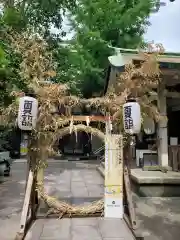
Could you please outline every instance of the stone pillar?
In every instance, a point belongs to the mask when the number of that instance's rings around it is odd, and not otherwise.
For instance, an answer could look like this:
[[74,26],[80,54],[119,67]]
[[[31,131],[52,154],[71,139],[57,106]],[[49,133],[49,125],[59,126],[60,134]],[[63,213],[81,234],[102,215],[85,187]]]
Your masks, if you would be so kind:
[[167,123],[167,113],[166,96],[165,83],[160,83],[158,91],[158,106],[160,113],[160,114],[162,117],[158,124],[158,138],[159,142],[158,149],[158,157],[159,165],[163,166],[164,167],[168,167],[168,142]]

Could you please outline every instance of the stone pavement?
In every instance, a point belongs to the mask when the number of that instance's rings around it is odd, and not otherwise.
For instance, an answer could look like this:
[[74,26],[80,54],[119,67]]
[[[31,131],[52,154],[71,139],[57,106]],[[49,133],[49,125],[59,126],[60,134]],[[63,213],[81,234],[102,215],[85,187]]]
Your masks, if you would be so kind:
[[[80,162],[61,162],[57,161],[49,164],[45,174],[45,188],[48,193],[62,200],[64,200],[72,204],[87,204],[93,201],[101,199],[104,194],[104,181],[96,170],[96,161],[86,163]],[[41,219],[36,221],[26,237],[26,240],[74,240],[126,240],[133,240],[131,234],[124,221],[118,220],[106,220],[102,218],[74,218],[72,219]],[[41,213],[46,213],[47,209],[43,206],[41,208]]]
[[96,161],[93,163],[86,163],[80,162],[82,163],[72,162],[65,162],[49,163],[48,167],[45,174],[45,188],[48,193],[60,199],[63,199],[73,204],[80,204],[86,202],[91,202],[98,199],[102,199],[104,192],[104,183],[102,178],[96,170]]
[[108,219],[106,220],[102,218],[74,218],[70,219],[48,219],[44,220],[41,219],[36,221],[27,235],[25,240],[103,240],[131,240],[133,239],[124,221],[118,220],[114,220]]
[[[95,164],[89,162],[89,164],[72,162],[69,163],[61,161],[50,161],[45,177],[46,190],[51,194],[75,204],[87,203],[101,198],[103,193],[103,181],[95,170]],[[88,240],[130,240],[129,237],[122,237],[126,226],[119,220],[107,220],[99,218],[83,218],[79,219],[63,219],[59,220],[53,219],[40,219],[35,222],[25,240],[65,240],[69,239]],[[180,235],[180,198],[140,198],[134,195],[134,200],[136,207],[137,216],[141,227],[147,235],[144,240],[178,240]],[[26,166],[25,161],[20,161],[13,163],[12,177],[5,178],[4,182],[0,183],[0,240],[13,240],[19,228],[20,215],[22,206],[25,186]],[[44,207],[40,210],[44,212]]]
[[26,163],[24,163],[18,164],[14,163],[12,169],[12,175],[9,177],[5,177],[3,180],[1,177],[0,190],[0,240],[14,240],[15,235],[19,227],[21,210],[23,203],[25,189],[26,167]]
[[176,240],[180,239],[180,199],[179,197],[163,198],[158,197],[150,198],[151,197],[145,198],[139,198],[138,196],[134,196],[134,201],[136,204],[136,209],[137,217],[139,221],[140,227],[146,235],[145,239],[143,240]]
[[[46,190],[49,194],[74,204],[87,204],[92,201],[100,199],[103,197],[104,187],[103,180],[96,170],[96,161],[85,163],[81,162],[77,163],[77,162],[50,161],[45,173],[45,186]],[[78,239],[87,240],[131,240],[133,239],[129,230],[124,222],[120,220],[114,220],[99,218],[77,218],[75,219],[40,219],[35,222],[26,237],[26,240],[74,240]],[[19,222],[25,185],[25,176],[26,164],[22,161],[13,163],[12,176],[0,185],[0,240],[13,240],[19,227]],[[45,214],[46,211],[45,206],[42,205],[40,211]]]

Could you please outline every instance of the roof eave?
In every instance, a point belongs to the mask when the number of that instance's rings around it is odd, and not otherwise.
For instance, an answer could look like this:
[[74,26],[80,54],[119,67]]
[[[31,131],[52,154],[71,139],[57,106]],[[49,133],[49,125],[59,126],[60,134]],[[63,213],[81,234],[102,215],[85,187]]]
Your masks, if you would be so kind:
[[[176,52],[164,52],[164,54],[160,54],[158,58],[159,62],[176,63],[180,63],[180,53]],[[126,56],[133,59],[134,60],[143,60],[143,56],[139,54],[139,50],[137,49],[131,49],[117,48],[113,48],[117,50],[115,51],[120,53],[124,56]]]

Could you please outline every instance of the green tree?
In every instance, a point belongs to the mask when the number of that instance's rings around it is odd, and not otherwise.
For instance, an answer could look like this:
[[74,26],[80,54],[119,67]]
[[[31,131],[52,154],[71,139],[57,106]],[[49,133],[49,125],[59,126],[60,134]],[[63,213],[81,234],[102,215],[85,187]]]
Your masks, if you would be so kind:
[[58,83],[58,82],[66,84],[68,84],[69,87],[72,94],[79,95],[81,95],[81,91],[82,92],[78,85],[79,81],[78,77],[79,75],[79,68],[76,58],[78,61],[76,53],[74,55],[70,50],[70,49],[62,47],[59,47],[56,52],[54,56],[55,57],[55,61],[57,61],[57,75],[54,81]]
[[67,8],[69,9],[73,7],[74,3],[74,0],[63,1],[61,0],[54,1],[54,0],[5,0],[0,0],[1,9],[0,18],[0,75],[1,79],[0,88],[1,94],[0,98],[1,102],[0,105],[8,104],[9,100],[11,100],[10,93],[14,88],[19,88],[23,90],[26,86],[19,74],[19,65],[21,61],[21,57],[15,51],[15,49],[11,49],[6,33],[11,29],[13,31],[24,31],[31,28],[31,31],[39,33],[47,39],[51,38],[50,29],[52,25],[59,29],[61,28],[62,19],[63,11]]
[[0,81],[0,107],[2,107],[6,106],[11,102],[12,98],[10,94],[13,90],[18,89],[26,90],[26,84],[20,76],[19,69],[21,61],[21,56],[17,54],[10,44],[8,37],[9,31],[3,20],[3,16],[0,16]]
[[142,41],[142,36],[145,32],[146,28],[149,24],[148,18],[151,12],[157,1],[158,0],[149,0],[145,1],[141,0],[94,0],[80,0],[78,7],[74,8],[71,12],[73,17],[72,23],[72,27],[76,30],[78,35],[81,35],[81,31],[86,32],[98,32],[100,37],[105,41],[106,41],[113,46],[117,47],[126,48],[134,48],[138,46]]
[[66,9],[72,9],[75,5],[75,1],[73,0],[15,0],[0,0],[0,4],[1,3],[3,7],[4,17],[4,21],[5,21],[7,25],[13,26],[13,28],[16,28],[33,27],[34,30],[49,33],[51,26],[55,26],[56,28],[61,29],[62,19],[62,17]]
[[11,102],[12,98],[10,94],[13,90],[19,89],[24,90],[26,89],[26,84],[20,76],[19,71],[19,67],[21,56],[17,55],[14,51],[8,44],[8,42],[3,41],[5,40],[0,40],[0,80],[1,78],[0,85],[0,107],[6,106]]
[[0,0],[1,11],[0,14],[0,75],[1,79],[0,86],[0,106],[7,105],[11,101],[10,92],[15,89],[19,89],[26,90],[26,84],[20,76],[19,71],[19,66],[21,62],[21,57],[16,53],[16,49],[12,49],[6,34],[10,31],[25,31],[29,29],[33,32],[39,33],[48,40],[53,37],[50,31],[51,26],[55,26],[56,28],[60,29],[61,27],[63,12],[66,8],[71,9],[74,5],[74,0],[63,1],[59,0],[55,1],[53,0]]
[[149,24],[148,19],[150,13],[156,1],[150,0],[146,1],[142,0],[79,0],[77,7],[72,9],[69,15],[69,19],[71,19],[71,26],[75,33],[73,48],[75,51],[73,52],[74,58],[68,58],[67,71],[69,71],[69,66],[73,65],[75,70],[73,74],[70,74],[78,81],[74,84],[78,86],[85,97],[90,97],[93,93],[102,91],[105,80],[105,75],[104,70],[107,69],[108,63],[108,57],[113,53],[109,46],[125,48],[136,48],[142,43],[143,39],[142,37],[146,28]]
[[[102,89],[103,84],[101,80],[103,79],[104,73],[104,68],[99,67],[99,61],[105,65],[107,65],[107,60],[108,56],[112,53],[112,49],[109,49],[107,45],[103,42],[96,35],[96,40],[89,42],[84,39],[86,43],[86,48],[82,48],[80,44],[76,41],[65,47],[60,45],[54,51],[55,62],[57,60],[57,75],[55,81],[57,82],[66,83],[70,86],[71,93],[78,95],[82,95],[86,97],[91,97],[93,89],[93,94],[99,93]],[[97,56],[98,59],[92,58],[92,51],[94,51],[94,55],[97,53],[103,52],[103,56]]]

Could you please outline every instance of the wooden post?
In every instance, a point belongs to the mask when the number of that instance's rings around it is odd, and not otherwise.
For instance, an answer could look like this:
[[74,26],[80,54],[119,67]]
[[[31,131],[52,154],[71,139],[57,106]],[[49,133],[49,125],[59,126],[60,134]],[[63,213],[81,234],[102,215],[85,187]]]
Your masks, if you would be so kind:
[[30,208],[31,212],[31,216],[32,220],[35,220],[36,218],[37,211],[39,204],[38,194],[36,190],[37,179],[37,175],[35,174],[33,182],[31,195],[30,204],[31,210]]
[[28,152],[27,170],[26,185],[25,195],[24,202],[21,215],[20,225],[20,229],[16,236],[15,240],[20,240],[24,239],[25,235],[30,223],[35,219],[38,205],[38,201],[36,188],[37,178],[36,163],[36,153],[32,152],[31,147],[32,149],[32,142],[29,141]]
[[24,202],[21,215],[20,225],[20,229],[16,236],[15,240],[22,240],[24,237],[27,225],[28,220],[28,216],[30,204],[30,202],[32,190],[34,178],[34,174],[30,169],[29,174],[29,175],[27,183],[26,191],[25,195]]
[[179,150],[178,146],[171,146],[172,156],[172,170],[174,171],[178,171],[178,166],[179,168],[178,164],[179,166],[178,161],[178,154]]
[[137,226],[136,221],[136,216],[133,201],[132,197],[132,193],[130,179],[129,173],[130,175],[130,169],[128,168],[128,164],[125,163],[124,166],[124,185],[125,189],[124,194],[124,202],[127,207],[128,205],[128,214],[129,216],[125,215],[127,214],[125,212],[124,215],[125,219],[129,219],[130,225],[130,227],[134,230],[136,230]]
[[161,83],[160,84],[158,90],[158,106],[160,113],[161,117],[162,117],[158,124],[158,136],[159,142],[158,151],[158,155],[159,165],[163,167],[168,167],[168,143],[167,124],[167,115],[166,102],[165,87],[165,83],[163,82]]

